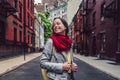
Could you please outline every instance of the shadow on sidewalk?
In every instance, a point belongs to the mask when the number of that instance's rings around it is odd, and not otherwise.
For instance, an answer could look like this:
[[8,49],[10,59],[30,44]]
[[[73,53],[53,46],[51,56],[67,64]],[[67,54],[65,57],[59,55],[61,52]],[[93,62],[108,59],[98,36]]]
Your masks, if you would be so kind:
[[120,66],[120,63],[112,62],[108,62],[108,64],[116,65]]

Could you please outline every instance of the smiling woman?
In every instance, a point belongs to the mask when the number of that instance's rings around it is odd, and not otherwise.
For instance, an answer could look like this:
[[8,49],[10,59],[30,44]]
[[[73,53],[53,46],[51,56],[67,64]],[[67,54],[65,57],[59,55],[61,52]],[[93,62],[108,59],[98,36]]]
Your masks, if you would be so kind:
[[40,67],[47,70],[46,74],[48,79],[51,80],[72,80],[70,79],[74,80],[74,72],[77,71],[77,64],[74,63],[73,58],[72,50],[70,50],[71,48],[72,41],[68,35],[68,26],[67,22],[63,19],[59,17],[58,17],[53,20],[53,25],[52,27],[53,33],[49,39],[47,41],[44,47],[44,51],[43,49],[42,54],[40,57]]

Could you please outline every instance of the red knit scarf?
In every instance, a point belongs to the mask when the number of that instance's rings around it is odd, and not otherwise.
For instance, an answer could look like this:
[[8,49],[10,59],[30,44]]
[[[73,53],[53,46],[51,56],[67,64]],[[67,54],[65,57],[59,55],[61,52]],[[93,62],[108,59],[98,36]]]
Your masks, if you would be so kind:
[[53,41],[53,43],[58,53],[59,52],[66,51],[70,49],[71,47],[72,40],[68,37],[70,36],[64,35],[53,34],[51,37],[51,38]]

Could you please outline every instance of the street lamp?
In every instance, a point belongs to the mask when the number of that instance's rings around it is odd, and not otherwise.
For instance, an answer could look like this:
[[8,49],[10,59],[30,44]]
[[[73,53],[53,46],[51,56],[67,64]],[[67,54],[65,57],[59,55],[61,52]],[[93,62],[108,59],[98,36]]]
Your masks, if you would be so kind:
[[24,60],[26,60],[25,52],[26,50],[26,0],[24,2],[24,45],[23,43],[24,51]]

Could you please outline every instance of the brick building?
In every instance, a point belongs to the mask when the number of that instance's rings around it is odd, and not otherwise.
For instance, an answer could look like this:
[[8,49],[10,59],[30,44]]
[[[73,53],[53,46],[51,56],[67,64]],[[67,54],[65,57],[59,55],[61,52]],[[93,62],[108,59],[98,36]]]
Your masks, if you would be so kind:
[[12,56],[23,54],[24,50],[26,53],[31,52],[32,52],[34,48],[34,0],[0,0],[0,58],[2,58]]
[[74,17],[72,21],[72,24],[70,25],[71,27],[71,33],[72,31],[71,36],[73,40],[73,46],[74,44],[73,48],[74,46],[74,50],[75,52],[75,49],[78,54],[82,49],[81,42],[82,44],[82,35],[80,31],[82,30],[82,22],[83,20],[81,15],[80,14],[82,11],[80,7],[79,9]]
[[[119,23],[120,15],[120,9],[118,5],[120,2],[119,0],[108,0],[110,1],[106,0],[89,0],[87,3],[86,7],[86,11],[89,12],[85,15],[90,18],[88,18],[88,22],[87,23],[91,25],[87,26],[90,28],[89,42],[89,51],[91,55],[97,55],[103,58],[106,58],[114,60],[119,56],[120,56],[120,55],[118,55],[120,52],[120,39],[119,41],[120,33],[119,35],[120,31],[120,21]],[[87,11],[90,9],[91,7],[91,11]],[[92,7],[89,6],[92,5]],[[88,4],[88,8],[87,6]]]
[[[83,20],[83,42],[81,42],[83,45],[83,51],[86,52],[88,51],[89,55],[97,56],[103,58],[111,59],[112,60],[117,60],[115,61],[120,62],[120,21],[119,23],[120,15],[120,5],[119,7],[120,1],[118,0],[82,0],[84,1],[83,3],[85,4],[82,4],[83,12],[81,15]],[[76,18],[75,16],[76,20],[77,20],[77,15]],[[76,25],[80,25],[82,24],[78,24]]]
[[59,6],[64,4],[64,3],[68,1],[69,0],[42,0],[42,3],[35,4],[35,8],[36,8],[38,12],[42,12],[43,14],[46,10],[50,10],[55,8]]

